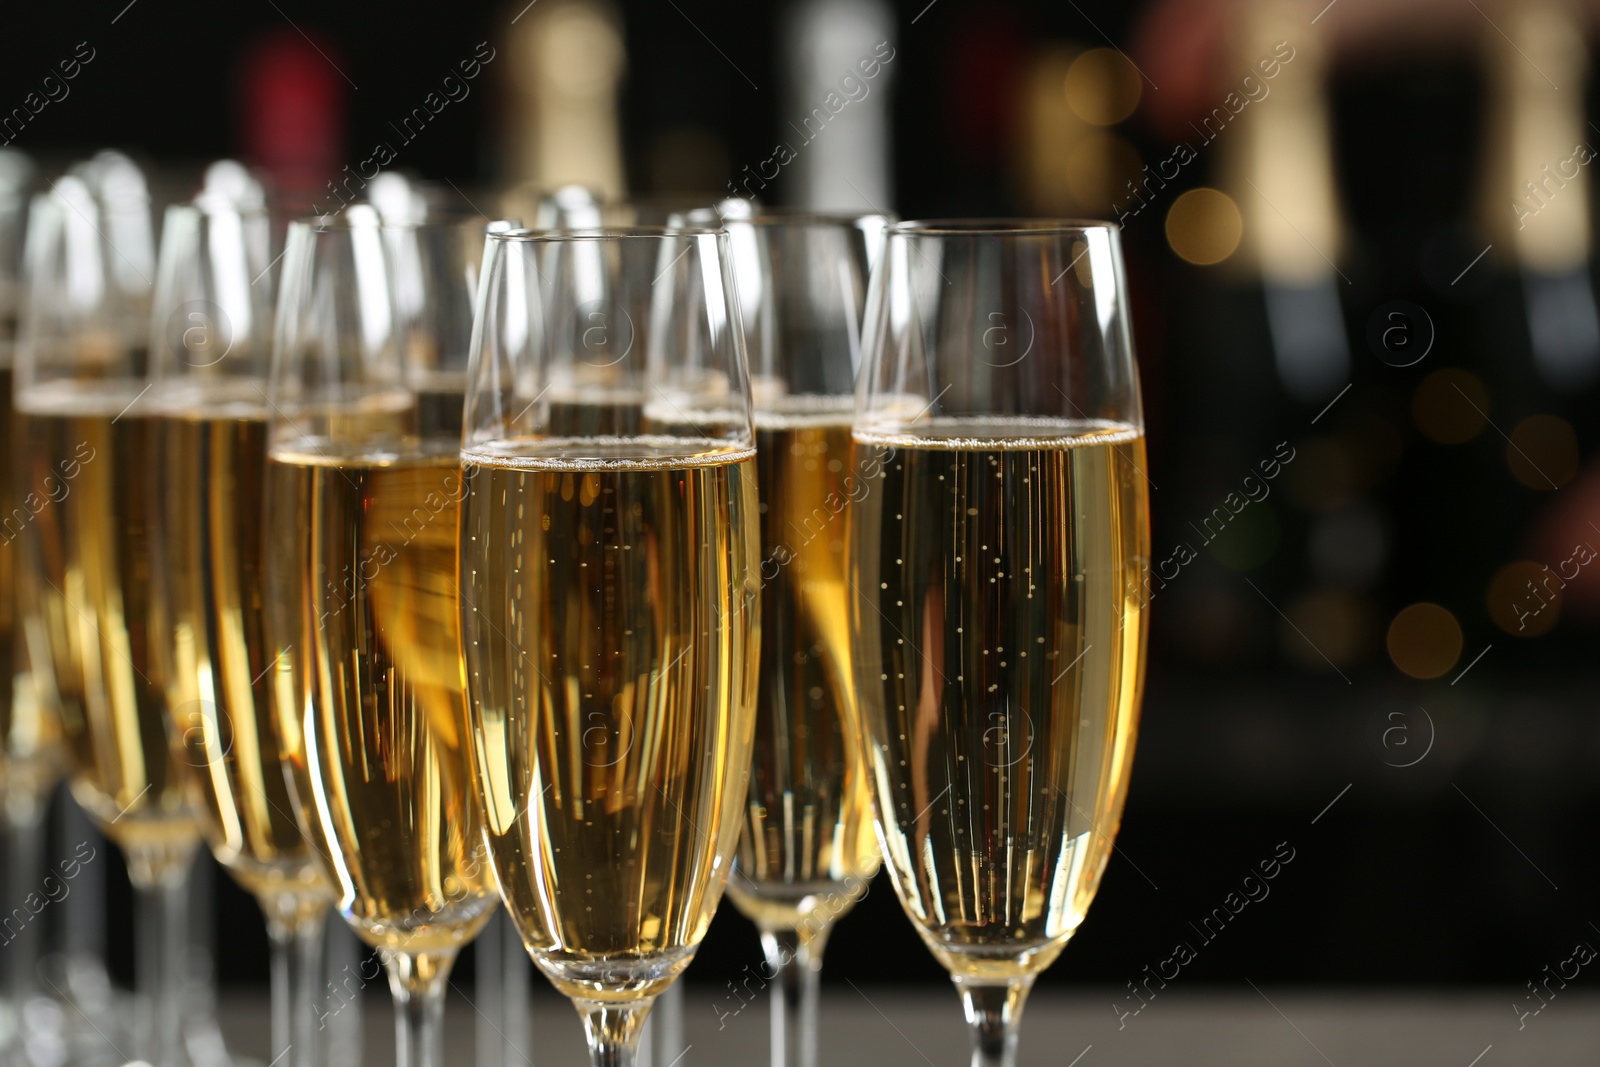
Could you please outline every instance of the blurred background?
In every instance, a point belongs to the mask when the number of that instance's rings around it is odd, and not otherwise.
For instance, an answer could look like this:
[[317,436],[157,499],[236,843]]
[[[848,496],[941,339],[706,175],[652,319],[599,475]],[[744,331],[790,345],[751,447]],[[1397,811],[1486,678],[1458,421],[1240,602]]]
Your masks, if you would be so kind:
[[[381,167],[406,171],[470,206],[505,184],[583,182],[614,194],[754,195],[766,203],[893,210],[905,217],[1046,214],[1119,219],[1129,263],[1151,451],[1153,625],[1144,723],[1118,851],[1078,939],[1040,984],[1137,983],[1184,939],[1199,950],[1184,982],[1373,986],[1469,984],[1514,995],[1583,939],[1595,940],[1600,770],[1600,335],[1592,279],[1592,7],[1525,0],[1160,0],[1156,3],[827,0],[767,4],[673,0],[354,5],[119,0],[12,9],[0,41],[0,139],[35,157],[41,181],[103,146],[123,148],[150,168],[158,201],[189,197],[206,162],[231,155],[266,171],[282,193],[336,211]],[[825,983],[945,982],[882,883],[834,933]],[[212,880],[224,987],[264,985],[267,947],[255,903],[221,875]],[[724,908],[689,977],[718,987],[760,958],[754,929]],[[129,979],[132,940],[121,864],[108,864],[112,971]],[[1263,899],[1238,903],[1244,875],[1291,854]]]

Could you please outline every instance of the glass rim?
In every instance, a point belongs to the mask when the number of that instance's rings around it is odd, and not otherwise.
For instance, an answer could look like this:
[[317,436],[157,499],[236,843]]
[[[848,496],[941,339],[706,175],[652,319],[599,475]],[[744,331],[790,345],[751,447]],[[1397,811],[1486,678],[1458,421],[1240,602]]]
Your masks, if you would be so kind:
[[[487,232],[488,227],[505,220],[492,218],[480,212],[465,208],[428,209],[421,218],[412,220],[385,219],[375,206],[364,202],[346,205],[347,209],[353,207],[370,208],[377,218],[369,218],[364,211],[355,219],[350,218],[347,210],[326,214],[296,215],[289,220],[288,226],[302,228],[314,233],[354,232],[358,231],[399,232],[441,231],[467,228],[478,220],[482,220],[482,228]],[[263,213],[271,214],[270,203]]]
[[518,243],[556,243],[586,241],[609,241],[639,239],[665,239],[729,235],[725,227],[695,226],[674,227],[668,226],[602,226],[594,227],[544,229],[528,227],[488,232],[487,237],[491,242]]
[[971,217],[965,218],[907,220],[891,223],[887,231],[889,236],[961,236],[976,237],[999,236],[1036,237],[1116,230],[1121,228],[1111,220],[1038,217]]

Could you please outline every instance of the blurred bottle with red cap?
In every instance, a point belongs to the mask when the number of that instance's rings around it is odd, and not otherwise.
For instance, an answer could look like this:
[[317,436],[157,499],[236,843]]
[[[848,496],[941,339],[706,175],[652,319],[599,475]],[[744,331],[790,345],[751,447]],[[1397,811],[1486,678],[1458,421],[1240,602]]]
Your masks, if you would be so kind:
[[241,64],[241,124],[244,159],[268,179],[275,200],[308,208],[341,166],[346,144],[346,83],[338,68],[334,45],[286,28],[266,33],[247,49]]

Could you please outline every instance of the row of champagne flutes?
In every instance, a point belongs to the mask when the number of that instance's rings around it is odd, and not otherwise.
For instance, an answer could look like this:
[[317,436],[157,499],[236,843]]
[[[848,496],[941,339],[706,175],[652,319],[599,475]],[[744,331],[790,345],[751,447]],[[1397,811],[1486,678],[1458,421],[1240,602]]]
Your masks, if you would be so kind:
[[[828,932],[876,871],[880,842],[907,913],[962,989],[983,1064],[1010,1057],[1023,996],[1081,919],[1110,851],[1131,757],[1143,635],[1139,564],[1147,553],[1139,410],[1116,235],[1103,225],[897,224],[874,218],[701,210],[656,228],[535,231],[398,204],[290,224],[274,311],[272,215],[219,189],[167,214],[150,317],[124,325],[90,284],[115,253],[87,198],[62,178],[30,226],[30,300],[15,382],[25,479],[64,478],[73,488],[27,523],[23,608],[73,752],[74,793],[125,849],[135,883],[173,917],[197,818],[218,858],[261,900],[281,956],[309,961],[328,891],[361,938],[383,950],[399,1012],[402,1063],[438,1062],[440,1006],[451,962],[502,898],[532,957],[582,1014],[596,1063],[627,1063],[651,1003],[688,965],[730,876],[734,902],[759,925],[785,1010],[775,1012],[774,1059],[815,1061],[815,976]],[[309,1061],[315,1037],[292,1027],[310,964],[278,968],[276,1046]],[[104,258],[93,271],[72,257],[92,246]]]

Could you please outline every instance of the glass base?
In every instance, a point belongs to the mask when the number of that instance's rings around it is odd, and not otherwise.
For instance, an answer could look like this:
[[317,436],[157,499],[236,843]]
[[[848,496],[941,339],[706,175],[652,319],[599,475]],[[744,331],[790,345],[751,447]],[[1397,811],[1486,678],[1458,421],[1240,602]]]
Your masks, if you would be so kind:
[[647,956],[619,956],[596,960],[568,958],[553,954],[542,953],[535,955],[535,962],[557,988],[571,1000],[604,1004],[618,1004],[652,999],[665,990],[684,970],[694,955],[693,947]]

